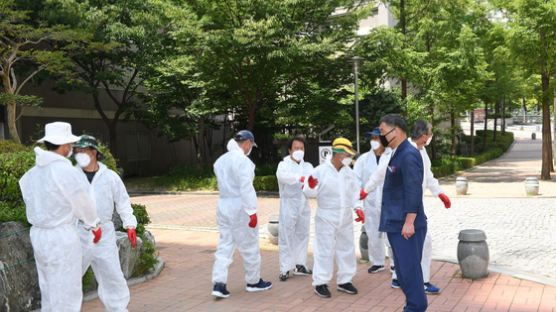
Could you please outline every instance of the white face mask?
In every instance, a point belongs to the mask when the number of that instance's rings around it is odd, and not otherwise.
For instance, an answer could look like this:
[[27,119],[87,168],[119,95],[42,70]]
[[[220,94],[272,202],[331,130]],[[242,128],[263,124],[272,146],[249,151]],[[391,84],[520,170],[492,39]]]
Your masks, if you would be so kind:
[[304,157],[304,151],[302,150],[297,150],[292,153],[292,157],[295,161],[300,162]]
[[352,158],[351,157],[347,157],[342,160],[342,164],[345,166],[349,166],[352,162]]
[[431,143],[433,135],[431,133],[431,135],[427,140],[425,143],[425,146],[427,146]]
[[379,142],[375,140],[371,140],[370,142],[371,146],[371,148],[373,151],[378,149],[380,147],[380,143]]
[[70,148],[70,149],[67,155],[66,154],[66,158],[70,158],[73,154],[73,148]]
[[249,156],[251,152],[253,147],[251,145],[251,147],[247,153],[246,156]]
[[83,168],[88,166],[90,164],[91,160],[91,158],[85,153],[77,153],[74,158],[79,166]]

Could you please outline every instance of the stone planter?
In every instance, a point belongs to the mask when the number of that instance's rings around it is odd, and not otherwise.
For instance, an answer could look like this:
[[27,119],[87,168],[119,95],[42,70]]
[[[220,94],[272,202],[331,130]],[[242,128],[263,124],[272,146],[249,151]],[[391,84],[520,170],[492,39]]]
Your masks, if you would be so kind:
[[361,256],[361,260],[365,261],[363,262],[367,262],[369,261],[368,244],[368,237],[365,228],[362,224],[361,229],[361,233],[359,241],[359,245]]
[[269,221],[267,227],[268,233],[269,233],[268,237],[270,242],[275,245],[278,245],[279,225],[279,215],[273,215],[269,216]]
[[485,277],[488,275],[489,252],[486,240],[486,235],[483,230],[471,229],[460,231],[458,238],[459,240],[457,251],[458,262],[462,273],[462,277],[466,278],[477,279]]
[[34,255],[30,239],[29,230],[22,224],[15,222],[0,223],[0,311],[30,311],[40,307],[40,293],[38,281],[38,276],[34,259]]
[[535,177],[527,177],[525,181],[525,190],[527,195],[529,196],[533,196],[538,195],[539,191],[539,182],[537,178]]
[[466,177],[458,177],[456,180],[456,191],[457,195],[465,195],[467,194],[468,186],[468,182]]

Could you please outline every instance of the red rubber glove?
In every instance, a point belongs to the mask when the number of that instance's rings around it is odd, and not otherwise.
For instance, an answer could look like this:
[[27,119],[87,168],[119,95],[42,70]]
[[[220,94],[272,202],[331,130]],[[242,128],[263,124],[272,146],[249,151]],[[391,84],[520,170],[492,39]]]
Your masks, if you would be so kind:
[[129,241],[131,242],[132,246],[132,248],[135,248],[136,246],[136,230],[133,228],[128,228],[127,230]]
[[102,234],[102,230],[99,226],[97,230],[92,230],[92,232],[94,236],[93,243],[97,243],[101,238]]
[[314,189],[318,184],[318,179],[315,178],[311,176],[309,176],[308,180],[308,184],[311,189]]
[[364,200],[368,195],[368,193],[366,193],[364,189],[361,189],[360,194],[360,200]]
[[305,176],[303,176],[300,178],[300,182],[303,183],[304,183],[305,179]]
[[251,215],[250,214],[250,218],[249,227],[253,228],[256,227],[257,223],[257,215],[256,213]]
[[357,208],[356,211],[355,211],[358,217],[358,218],[355,219],[356,222],[360,222],[364,223],[365,221],[365,216],[363,211],[359,208]]
[[443,193],[439,194],[438,196],[443,203],[444,203],[445,207],[446,208],[450,208],[451,206],[451,202],[447,195],[446,195]]

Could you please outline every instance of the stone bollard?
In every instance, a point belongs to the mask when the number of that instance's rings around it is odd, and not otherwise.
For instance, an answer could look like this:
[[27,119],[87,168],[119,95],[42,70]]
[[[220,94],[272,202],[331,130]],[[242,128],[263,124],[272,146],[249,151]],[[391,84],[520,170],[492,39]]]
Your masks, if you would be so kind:
[[462,277],[466,278],[477,279],[485,277],[488,275],[488,271],[489,255],[488,246],[486,242],[486,234],[481,230],[473,229],[461,230],[458,237],[459,241],[457,251],[458,262],[462,273]]
[[539,182],[537,178],[535,177],[527,177],[525,181],[525,186],[526,194],[529,196],[533,196],[538,195],[539,191]]
[[272,244],[277,245],[278,245],[279,225],[279,215],[273,215],[269,216],[269,221],[267,227],[267,228],[269,235],[269,240]]
[[368,244],[368,237],[365,228],[362,224],[361,229],[361,233],[359,241],[359,245],[360,249],[361,257],[362,262],[367,262],[369,261]]
[[456,191],[457,195],[465,195],[467,194],[468,186],[468,182],[466,177],[457,177],[456,182]]

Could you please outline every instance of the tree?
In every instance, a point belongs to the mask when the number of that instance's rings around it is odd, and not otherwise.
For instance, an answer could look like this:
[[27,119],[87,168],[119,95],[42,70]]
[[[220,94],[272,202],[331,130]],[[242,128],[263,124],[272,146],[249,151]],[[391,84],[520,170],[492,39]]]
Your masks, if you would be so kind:
[[154,75],[146,83],[150,91],[158,90],[155,94],[148,92],[147,115],[156,116],[153,126],[164,121],[167,126],[164,131],[170,132],[173,138],[191,137],[198,142],[199,147],[204,146],[203,130],[205,126],[212,126],[213,118],[233,116],[233,128],[246,128],[254,131],[260,148],[254,156],[269,161],[276,159],[276,150],[273,146],[275,133],[294,133],[300,131],[310,134],[316,133],[333,123],[340,129],[347,127],[352,120],[350,114],[351,107],[339,102],[350,93],[345,85],[351,85],[350,42],[354,42],[359,19],[370,14],[369,5],[352,0],[314,0],[288,1],[278,0],[256,1],[246,0],[230,1],[188,0],[183,6],[196,15],[193,21],[190,15],[173,16],[171,24],[180,26],[170,31],[171,39],[170,48],[157,67],[152,67]]
[[552,148],[550,122],[551,118],[550,109],[554,95],[554,82],[550,80],[556,73],[556,34],[554,26],[556,22],[556,2],[547,0],[517,0],[513,1],[501,1],[495,2],[507,12],[508,23],[510,27],[510,44],[512,51],[521,67],[530,74],[540,75],[539,83],[542,91],[537,97],[542,107],[542,157],[541,180],[551,180],[550,173],[552,169]]
[[[73,63],[74,67],[73,74],[61,84],[62,87],[91,94],[95,108],[108,128],[110,148],[114,154],[118,155],[117,139],[118,135],[117,126],[120,121],[129,117],[137,107],[139,97],[150,68],[160,62],[157,56],[164,48],[167,38],[168,12],[175,8],[168,1],[146,0],[103,0],[84,2],[75,0],[59,3],[59,9],[65,22],[84,32],[86,36],[63,47]],[[112,103],[103,103],[100,98],[101,90],[107,95]],[[109,116],[106,110],[115,109],[114,116]]]
[[[13,0],[0,0],[0,78],[2,82],[3,91],[0,95],[0,104],[7,106],[7,119],[10,138],[19,143],[21,142],[16,123],[21,115],[22,106],[37,105],[43,101],[35,96],[21,94],[23,87],[42,71],[57,73],[64,71],[67,65],[67,60],[63,52],[55,49],[48,49],[47,42],[55,46],[59,41],[71,38],[69,32],[59,25],[49,26],[38,14],[33,21],[30,17],[32,13],[24,6],[28,3],[18,3],[23,6],[19,8]],[[45,8],[42,3],[34,5]]]

